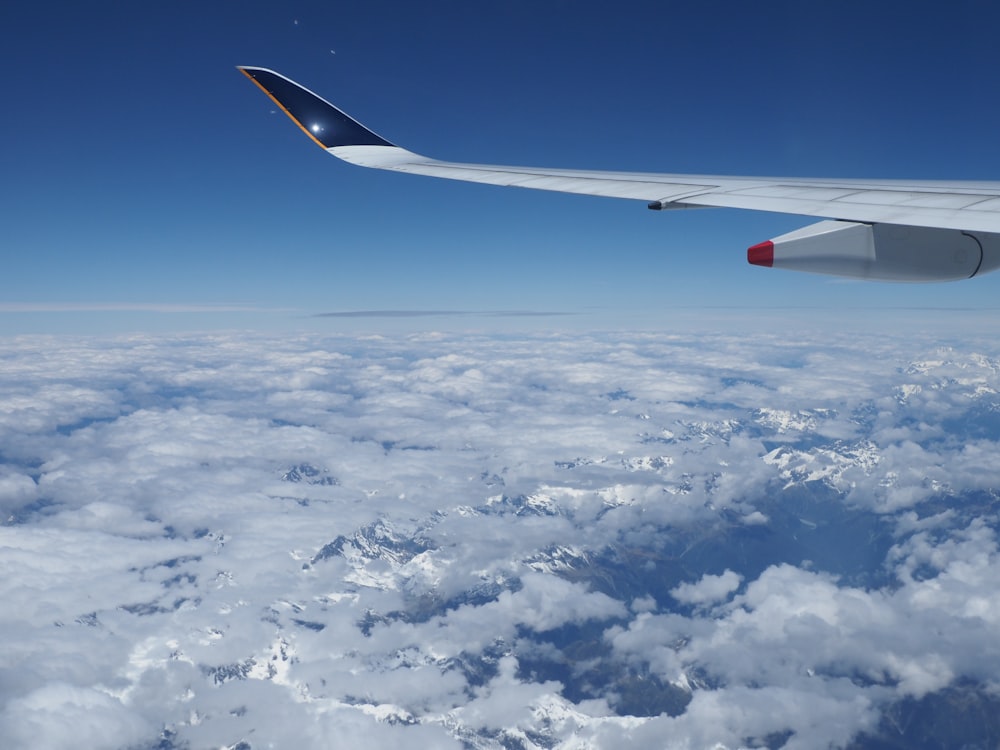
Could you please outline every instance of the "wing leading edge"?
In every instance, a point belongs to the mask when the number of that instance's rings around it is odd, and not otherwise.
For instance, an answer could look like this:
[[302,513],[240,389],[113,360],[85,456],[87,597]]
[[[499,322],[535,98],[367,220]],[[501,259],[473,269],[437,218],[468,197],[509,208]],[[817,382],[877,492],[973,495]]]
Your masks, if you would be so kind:
[[320,96],[273,70],[241,65],[240,70],[304,131],[311,140],[336,158],[361,166],[478,183],[647,201],[651,209],[710,207],[736,208],[820,217],[828,220],[749,248],[748,259],[752,264],[870,279],[905,281],[933,281],[965,278],[1000,267],[1000,182],[914,182],[830,179],[762,178],[552,169],[445,162],[413,153],[381,137]]

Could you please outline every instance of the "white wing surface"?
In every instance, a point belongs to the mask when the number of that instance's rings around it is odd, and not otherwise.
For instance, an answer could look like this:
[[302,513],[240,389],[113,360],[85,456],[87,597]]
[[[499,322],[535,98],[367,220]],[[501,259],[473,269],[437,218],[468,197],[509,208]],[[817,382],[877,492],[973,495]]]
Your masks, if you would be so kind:
[[966,278],[1000,267],[1000,182],[916,182],[828,179],[766,178],[595,171],[504,166],[445,162],[413,153],[382,138],[316,94],[274,71],[256,67],[239,67],[318,145],[337,158],[361,166],[471,182],[647,201],[650,209],[725,207],[813,216],[831,219],[750,247],[747,260],[754,264],[868,279],[904,281],[934,281]]

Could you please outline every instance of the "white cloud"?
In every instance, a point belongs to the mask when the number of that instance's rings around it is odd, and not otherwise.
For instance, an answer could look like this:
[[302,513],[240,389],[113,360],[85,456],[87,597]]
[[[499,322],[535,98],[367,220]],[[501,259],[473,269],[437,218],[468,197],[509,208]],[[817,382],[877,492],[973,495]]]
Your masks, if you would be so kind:
[[825,341],[764,336],[588,335],[496,338],[471,334],[384,338],[215,336],[100,339],[33,337],[0,341],[0,508],[9,522],[0,529],[0,631],[0,743],[13,748],[70,742],[101,746],[95,726],[118,727],[117,743],[154,743],[162,730],[193,746],[328,744],[450,746],[544,737],[554,747],[613,746],[740,747],[787,733],[786,748],[834,746],[877,724],[880,710],[904,696],[922,696],[962,679],[991,683],[1000,669],[996,649],[998,554],[995,501],[1000,376],[995,353],[983,348],[942,350],[914,340],[832,336]]
[[157,727],[149,723],[113,697],[98,689],[76,686],[54,681],[9,702],[0,713],[0,744],[10,748],[42,747],[54,749],[86,747],[95,748],[119,748],[147,739],[157,731]]
[[726,598],[741,585],[742,576],[728,569],[721,574],[717,575],[706,574],[696,583],[686,583],[682,584],[671,591],[673,598],[682,603],[701,605],[717,602]]

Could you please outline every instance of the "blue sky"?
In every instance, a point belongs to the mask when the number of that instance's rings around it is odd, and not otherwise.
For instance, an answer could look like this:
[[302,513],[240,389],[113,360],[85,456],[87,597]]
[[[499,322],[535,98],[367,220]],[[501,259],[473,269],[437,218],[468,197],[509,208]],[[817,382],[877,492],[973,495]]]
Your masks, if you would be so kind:
[[456,3],[111,3],[5,4],[0,11],[0,50],[7,102],[0,123],[3,220],[0,235],[5,271],[0,278],[0,332],[230,326],[344,327],[346,318],[309,318],[316,313],[365,310],[557,311],[594,321],[619,319],[657,324],[681,308],[798,306],[844,310],[886,306],[995,308],[996,277],[930,287],[860,284],[746,266],[745,247],[809,222],[796,217],[735,211],[649,212],[642,203],[477,186],[357,169],[322,154],[234,69],[237,64],[269,66],[312,88],[388,138],[421,153],[445,159],[568,167],[765,175],[975,179],[1000,177],[993,34],[1000,13],[991,2],[683,3],[513,2],[494,4]]

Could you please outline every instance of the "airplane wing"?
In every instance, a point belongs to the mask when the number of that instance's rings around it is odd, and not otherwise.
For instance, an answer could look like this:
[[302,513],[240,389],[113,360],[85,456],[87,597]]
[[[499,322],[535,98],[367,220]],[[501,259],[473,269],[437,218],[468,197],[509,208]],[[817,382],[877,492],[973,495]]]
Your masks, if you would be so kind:
[[440,161],[408,151],[381,137],[321,97],[273,70],[241,65],[239,69],[306,133],[309,138],[333,156],[361,166],[471,182],[647,201],[649,209],[716,207],[746,209],[820,217],[826,220],[755,245],[747,251],[751,264],[869,279],[897,281],[936,281],[966,278],[1000,268],[1000,182],[916,182],[828,179],[766,178],[595,171],[488,165]]

